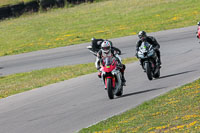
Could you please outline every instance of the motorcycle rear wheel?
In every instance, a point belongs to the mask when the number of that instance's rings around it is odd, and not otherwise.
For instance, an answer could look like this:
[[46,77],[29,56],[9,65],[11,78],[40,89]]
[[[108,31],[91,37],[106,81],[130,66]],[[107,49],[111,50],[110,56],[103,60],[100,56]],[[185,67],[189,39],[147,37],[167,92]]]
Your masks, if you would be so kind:
[[115,47],[112,48],[116,51],[116,53],[119,55],[121,55],[121,50]]
[[160,68],[156,74],[154,74],[154,78],[159,78],[160,76]]
[[123,86],[122,86],[119,92],[116,93],[116,96],[122,96],[123,92]]

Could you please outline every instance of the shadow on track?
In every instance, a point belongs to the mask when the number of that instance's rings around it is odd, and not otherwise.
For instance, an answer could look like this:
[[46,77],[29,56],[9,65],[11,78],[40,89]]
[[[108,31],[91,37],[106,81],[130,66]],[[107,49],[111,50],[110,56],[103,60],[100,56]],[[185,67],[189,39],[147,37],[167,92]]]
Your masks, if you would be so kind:
[[161,78],[156,79],[156,80],[164,78],[166,78],[179,75],[188,73],[193,72],[198,70],[191,70],[189,71],[188,71],[177,73],[164,76],[159,77]]
[[[0,69],[3,69],[3,67],[0,67]],[[0,76],[4,74],[0,73]]]
[[160,88],[156,88],[142,91],[135,92],[133,93],[125,94],[120,97],[117,98],[120,98],[130,96],[139,94],[149,92],[158,90],[163,89],[168,87],[162,87]]
[[[4,74],[0,73],[0,77],[1,76]],[[0,67],[0,69],[3,69],[3,67]]]

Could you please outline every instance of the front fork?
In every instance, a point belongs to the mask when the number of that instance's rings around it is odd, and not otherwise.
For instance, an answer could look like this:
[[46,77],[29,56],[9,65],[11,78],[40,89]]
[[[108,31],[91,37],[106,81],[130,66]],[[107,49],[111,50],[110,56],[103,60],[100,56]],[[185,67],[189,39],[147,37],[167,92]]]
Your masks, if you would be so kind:
[[[154,70],[156,66],[155,66],[154,62],[153,62],[149,60],[145,60],[145,62],[144,60],[142,66],[145,71],[145,63],[149,63],[150,67],[150,68]],[[157,62],[157,61],[156,60],[156,62]]]
[[114,89],[115,87],[115,77],[113,76],[114,77],[108,76],[110,77],[105,77],[105,82],[104,80],[105,86],[106,89],[107,87],[107,80],[108,78],[112,79],[112,85]]

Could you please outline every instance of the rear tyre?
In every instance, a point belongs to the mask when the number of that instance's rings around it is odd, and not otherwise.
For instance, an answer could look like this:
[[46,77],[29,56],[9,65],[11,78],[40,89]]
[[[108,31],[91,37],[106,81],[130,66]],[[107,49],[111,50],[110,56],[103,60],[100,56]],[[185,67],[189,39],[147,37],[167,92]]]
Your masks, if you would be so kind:
[[123,86],[122,86],[119,92],[116,93],[116,96],[122,96],[123,92]]
[[115,47],[113,47],[114,51],[117,51],[115,52],[119,55],[121,55],[121,50]]
[[147,61],[147,63],[145,63],[145,67],[148,79],[150,80],[154,79],[152,77],[151,67],[150,69],[150,65]]
[[154,74],[154,78],[159,78],[160,76],[160,68],[156,74]]
[[111,99],[115,98],[114,97],[113,89],[112,84],[112,79],[108,78],[107,81],[107,87],[108,97]]

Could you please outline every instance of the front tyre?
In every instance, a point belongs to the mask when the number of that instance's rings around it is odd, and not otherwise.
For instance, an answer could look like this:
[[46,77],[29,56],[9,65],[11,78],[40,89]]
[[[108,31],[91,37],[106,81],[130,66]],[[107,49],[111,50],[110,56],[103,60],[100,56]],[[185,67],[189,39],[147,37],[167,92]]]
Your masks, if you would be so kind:
[[154,79],[152,77],[151,67],[150,69],[150,64],[151,63],[147,62],[145,63],[145,67],[148,79],[150,80]]
[[107,78],[107,87],[108,97],[111,99],[115,98],[114,97],[113,89],[112,84],[112,79],[111,78]]

